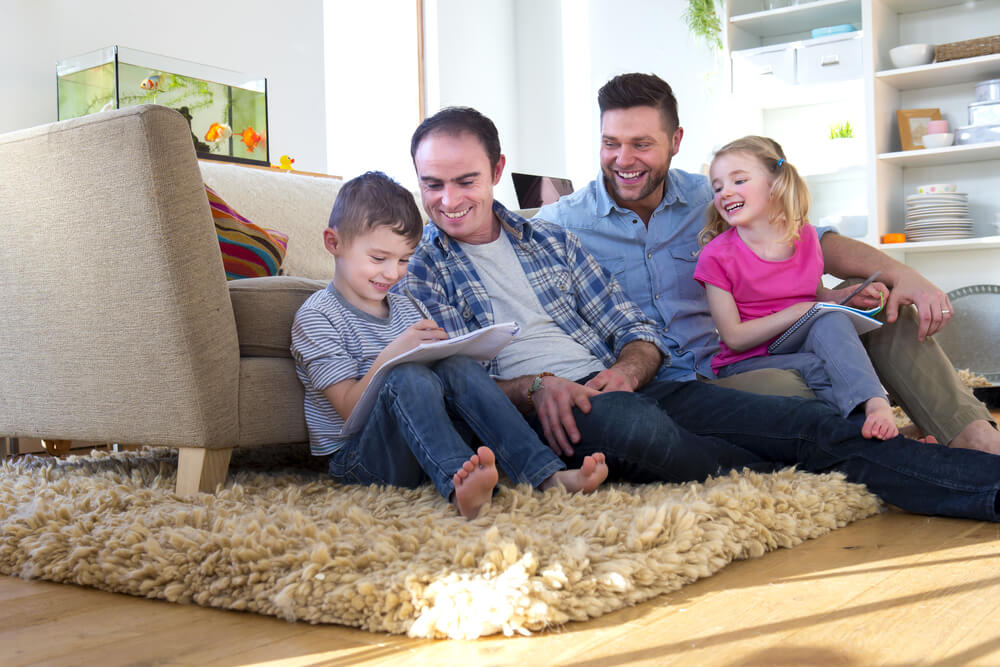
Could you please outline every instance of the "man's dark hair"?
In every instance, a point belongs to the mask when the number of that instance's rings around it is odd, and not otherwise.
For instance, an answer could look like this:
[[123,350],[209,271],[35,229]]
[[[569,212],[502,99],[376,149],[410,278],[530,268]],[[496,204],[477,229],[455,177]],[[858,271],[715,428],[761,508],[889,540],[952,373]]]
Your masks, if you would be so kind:
[[378,227],[388,227],[416,245],[422,236],[423,222],[413,195],[397,182],[381,171],[369,171],[346,182],[338,192],[329,219],[329,227],[335,229],[343,242],[349,242],[361,235]]
[[483,146],[489,158],[491,169],[495,170],[501,155],[500,143],[496,126],[490,119],[475,109],[467,107],[446,107],[426,119],[417,127],[412,136],[411,143],[411,158],[414,158],[418,148],[423,139],[430,134],[440,132],[455,136],[465,133],[473,134]]
[[659,110],[667,132],[672,134],[679,126],[676,100],[669,85],[655,74],[629,73],[614,77],[600,88],[598,95],[599,108],[602,116],[608,110],[626,109],[639,106],[650,106]]

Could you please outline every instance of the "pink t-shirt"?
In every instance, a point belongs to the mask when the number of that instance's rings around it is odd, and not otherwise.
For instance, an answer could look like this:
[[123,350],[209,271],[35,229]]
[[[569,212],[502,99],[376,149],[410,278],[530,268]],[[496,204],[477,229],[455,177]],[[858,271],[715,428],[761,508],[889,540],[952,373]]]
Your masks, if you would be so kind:
[[[794,242],[794,254],[786,260],[770,261],[760,258],[740,239],[735,228],[725,231],[705,246],[699,254],[694,277],[703,284],[708,283],[731,293],[737,305],[742,322],[766,316],[803,301],[815,301],[817,288],[823,272],[823,257],[816,229],[807,223],[800,229],[800,238]],[[735,352],[720,342],[720,352],[713,357],[711,367],[717,373],[719,368],[743,359],[766,355],[769,341],[742,352]]]

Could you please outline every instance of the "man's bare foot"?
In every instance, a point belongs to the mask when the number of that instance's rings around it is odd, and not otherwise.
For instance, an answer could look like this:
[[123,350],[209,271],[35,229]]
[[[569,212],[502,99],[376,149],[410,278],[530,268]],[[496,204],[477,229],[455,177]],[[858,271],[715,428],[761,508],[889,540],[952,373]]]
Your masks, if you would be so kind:
[[862,435],[866,438],[875,438],[883,440],[895,437],[899,433],[891,406],[885,398],[875,397],[866,401],[865,406],[866,419],[862,427]]
[[541,483],[538,488],[544,490],[557,484],[563,486],[568,492],[580,492],[589,493],[596,489],[607,478],[609,470],[603,453],[595,453],[585,457],[580,469],[558,471]]
[[477,454],[471,456],[453,476],[454,490],[452,501],[456,506],[463,517],[470,519],[475,518],[483,508],[491,502],[492,492],[498,481],[498,473],[495,463],[495,454],[487,447],[478,447]]
[[899,434],[906,438],[919,441],[919,442],[927,444],[940,444],[934,435],[924,435],[915,424],[911,423],[907,425],[899,428]]
[[948,447],[973,449],[994,454],[1000,454],[1000,433],[987,420],[975,420],[966,426],[948,445]]

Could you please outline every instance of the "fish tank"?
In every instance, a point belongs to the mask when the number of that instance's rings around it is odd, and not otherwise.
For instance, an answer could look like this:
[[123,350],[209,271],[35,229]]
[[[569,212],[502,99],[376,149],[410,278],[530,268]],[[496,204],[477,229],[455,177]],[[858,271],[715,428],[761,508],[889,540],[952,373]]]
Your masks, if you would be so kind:
[[143,104],[158,104],[178,110],[188,121],[198,157],[269,166],[267,111],[267,83],[265,78],[118,46],[112,46],[57,62],[58,119],[63,120],[108,110]]

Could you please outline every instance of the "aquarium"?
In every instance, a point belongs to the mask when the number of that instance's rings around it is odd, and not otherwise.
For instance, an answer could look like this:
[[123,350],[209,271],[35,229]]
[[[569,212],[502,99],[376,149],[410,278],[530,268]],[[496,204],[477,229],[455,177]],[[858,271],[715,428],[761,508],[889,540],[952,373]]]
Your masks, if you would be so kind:
[[119,46],[112,46],[57,62],[58,119],[62,120],[107,110],[142,104],[159,104],[178,110],[188,120],[197,154],[201,157],[269,165],[266,78],[181,60]]

